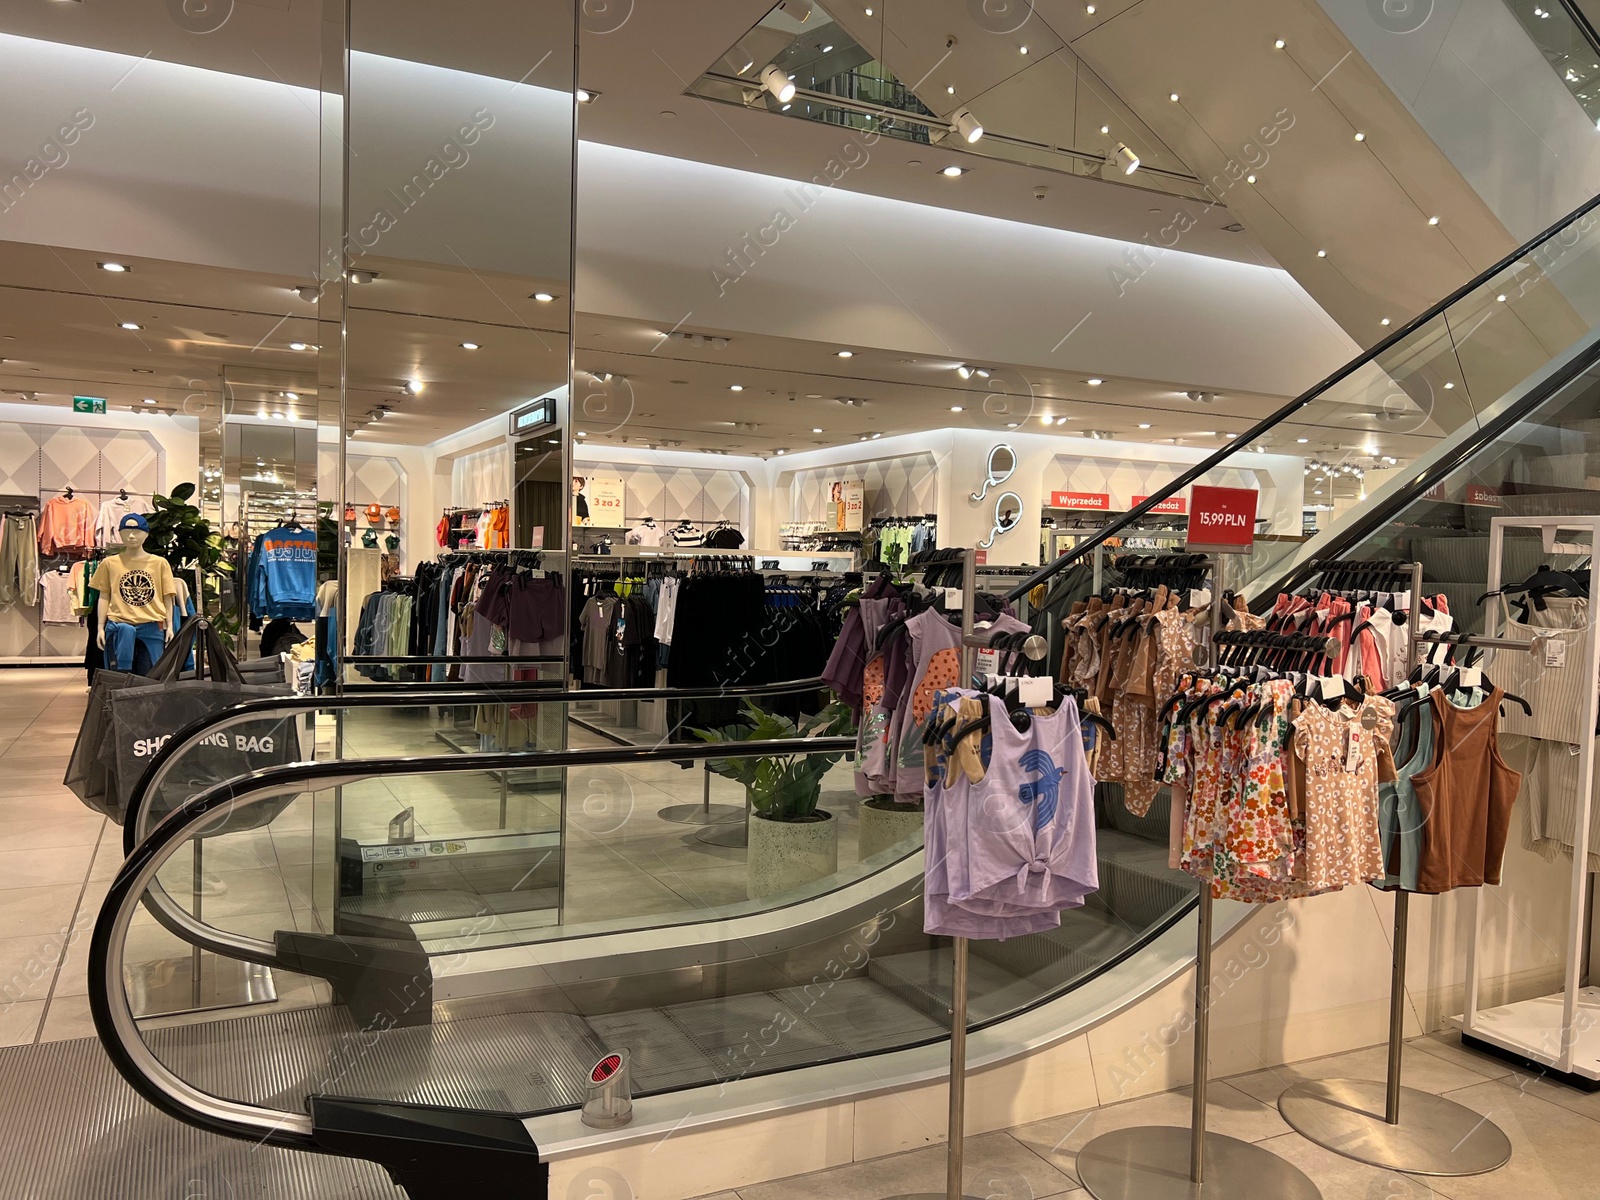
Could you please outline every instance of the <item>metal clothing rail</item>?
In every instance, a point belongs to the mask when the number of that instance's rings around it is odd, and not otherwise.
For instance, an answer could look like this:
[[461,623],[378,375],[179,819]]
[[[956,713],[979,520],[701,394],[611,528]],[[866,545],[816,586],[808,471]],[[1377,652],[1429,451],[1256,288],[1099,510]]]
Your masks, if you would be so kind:
[[[1308,1139],[1340,1155],[1370,1165],[1430,1176],[1468,1176],[1495,1170],[1509,1161],[1513,1147],[1504,1132],[1485,1116],[1454,1101],[1402,1085],[1406,972],[1408,948],[1409,891],[1395,888],[1390,1005],[1385,1082],[1345,1079],[1305,1081],[1286,1089],[1277,1103],[1284,1121]],[[1472,635],[1442,636],[1417,633],[1417,620],[1409,622],[1407,668],[1418,665],[1418,651],[1427,644],[1492,645],[1529,651],[1534,644]],[[1423,585],[1421,562],[1396,567],[1409,573],[1412,611],[1419,610]]]

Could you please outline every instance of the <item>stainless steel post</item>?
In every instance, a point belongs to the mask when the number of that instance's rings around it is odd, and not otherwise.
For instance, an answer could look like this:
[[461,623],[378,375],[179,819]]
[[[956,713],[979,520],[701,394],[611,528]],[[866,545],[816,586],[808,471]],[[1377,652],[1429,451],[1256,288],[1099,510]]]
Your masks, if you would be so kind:
[[[202,918],[203,866],[202,839],[196,836],[193,840],[192,863],[192,882],[193,914],[197,922]],[[202,951],[197,944],[191,950],[191,1001],[196,1010],[202,1007],[201,970],[202,966]]]
[[1405,974],[1407,951],[1409,894],[1402,890],[1395,893],[1394,926],[1385,1118],[1389,1125],[1399,1125],[1402,1061]]

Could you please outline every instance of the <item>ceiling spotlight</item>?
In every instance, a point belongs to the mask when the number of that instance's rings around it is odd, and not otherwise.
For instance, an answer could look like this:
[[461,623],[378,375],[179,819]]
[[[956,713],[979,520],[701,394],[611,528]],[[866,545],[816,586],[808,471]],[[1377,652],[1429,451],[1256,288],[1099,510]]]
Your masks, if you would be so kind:
[[982,138],[984,131],[983,127],[969,109],[963,109],[955,114],[951,130],[957,133],[968,143],[974,143]]
[[953,413],[960,413],[964,411],[963,406],[958,405],[950,406],[950,411]]
[[1386,327],[1391,324],[1390,318],[1385,317],[1380,320],[1380,324]]
[[579,103],[588,104],[593,102],[599,97],[600,93],[579,87],[575,92],[575,98]]
[[349,272],[349,277],[352,282],[356,284],[370,284],[379,278],[379,273],[371,270],[353,270]]
[[130,271],[126,265],[116,262],[107,261],[97,263],[98,268],[104,271],[115,273],[126,273]]
[[955,89],[953,85],[947,85],[947,94],[951,95],[955,95]]
[[588,436],[587,431],[577,431],[575,435],[576,437],[583,438]]
[[1316,252],[1317,257],[1322,258],[1326,258],[1327,254],[1326,250],[1320,249]]
[[760,71],[759,79],[764,88],[781,103],[789,103],[796,93],[796,85],[780,67],[770,63]]
[[1253,174],[1249,174],[1246,178],[1246,182],[1250,184],[1255,184],[1257,177]]
[[301,398],[298,393],[291,391],[285,391],[281,393],[283,398],[293,401],[297,401]]
[[1049,415],[1041,415],[1041,423],[1047,426],[1054,424],[1054,418]]
[[1108,125],[1103,125],[1099,131],[1103,134],[1109,134],[1110,130]]
[[1209,404],[1213,403],[1217,394],[1200,390],[1185,391],[1184,395],[1193,402],[1204,404]]
[[1431,226],[1437,226],[1441,220],[1437,215],[1433,215],[1428,218],[1427,224]]
[[743,385],[739,384],[729,385],[729,390],[735,392],[742,392],[744,389]]
[[1285,40],[1280,38],[1275,41],[1274,45],[1276,49],[1284,49],[1286,44]]
[[143,328],[140,324],[133,322],[119,322],[119,328],[130,331],[137,331]]
[[775,450],[775,454],[779,455],[783,455],[787,453],[787,450],[783,448],[778,448],[780,449]]
[[1086,11],[1088,15],[1093,15],[1096,11],[1096,6],[1092,4],[1086,5]]
[[460,347],[470,351],[480,349],[480,344],[469,341],[460,342]]
[[950,178],[956,178],[966,173],[967,169],[956,165],[951,165],[942,168],[939,173],[945,177]]
[[405,385],[404,390],[413,396],[419,394],[424,389],[424,383],[420,379],[412,378]]
[[285,419],[284,413],[276,411],[271,414],[271,418],[274,419],[281,420]]
[[1453,382],[1447,382],[1443,385],[1445,390],[1453,390],[1455,386]]
[[290,288],[301,300],[308,302],[314,302],[318,299],[319,293],[318,287],[311,285],[301,285]]
[[1174,92],[1169,94],[1169,101],[1173,102],[1177,102],[1180,98],[1178,93]]
[[1497,302],[1504,303],[1506,302],[1507,298],[1506,294],[1502,293],[1496,296]]
[[1304,437],[1300,437],[1295,440],[1299,444],[1306,444],[1309,442],[1309,438]]
[[974,368],[964,363],[956,366],[956,371],[959,377],[963,380],[968,380],[974,375]]
[[882,435],[881,432],[875,432],[871,434],[871,438],[874,440],[881,438]]
[[850,350],[840,350],[836,352],[836,356],[842,358],[849,358],[854,356],[854,352]]
[[149,397],[142,398],[142,403],[146,405],[154,405],[157,401],[153,398]]
[[1357,131],[1354,135],[1354,140],[1359,143],[1365,141],[1366,137],[1365,133]]
[[1091,378],[1084,381],[1089,386],[1099,386],[1103,384],[1103,379],[1099,378]]
[[1130,175],[1139,169],[1141,159],[1124,143],[1119,143],[1113,153],[1113,160],[1124,175]]
[[1139,429],[1146,430],[1152,428],[1151,423],[1139,423],[1138,426]]
[[824,432],[823,428],[819,427],[813,427],[811,432],[815,434],[819,434]]
[[309,344],[297,341],[289,343],[289,348],[293,351],[305,351],[309,348]]
[[553,294],[546,292],[537,292],[532,294],[530,298],[542,303],[552,302],[555,298]]
[[1016,422],[1010,422],[1005,426],[1009,429],[1013,429],[1018,428],[1020,423]]

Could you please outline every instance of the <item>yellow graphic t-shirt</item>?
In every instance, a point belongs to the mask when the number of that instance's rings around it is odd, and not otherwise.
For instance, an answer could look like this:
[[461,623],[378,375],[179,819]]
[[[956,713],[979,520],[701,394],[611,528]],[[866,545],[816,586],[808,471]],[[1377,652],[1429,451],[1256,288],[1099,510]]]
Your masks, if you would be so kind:
[[98,591],[106,603],[108,620],[126,624],[164,623],[170,618],[172,601],[177,594],[176,582],[168,562],[161,557],[147,556],[133,565],[124,562],[115,554],[101,561],[89,584]]

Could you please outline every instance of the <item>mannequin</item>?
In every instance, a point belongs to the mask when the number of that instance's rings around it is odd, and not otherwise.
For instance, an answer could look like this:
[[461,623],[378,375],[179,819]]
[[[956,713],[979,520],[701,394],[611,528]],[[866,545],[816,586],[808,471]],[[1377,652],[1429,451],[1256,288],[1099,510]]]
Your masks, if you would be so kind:
[[89,584],[99,592],[96,611],[97,643],[106,654],[107,668],[144,675],[158,658],[173,633],[173,601],[180,594],[169,562],[144,550],[149,528],[143,515],[128,513],[119,520],[117,534],[122,546],[120,554],[102,560]]

